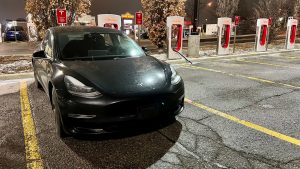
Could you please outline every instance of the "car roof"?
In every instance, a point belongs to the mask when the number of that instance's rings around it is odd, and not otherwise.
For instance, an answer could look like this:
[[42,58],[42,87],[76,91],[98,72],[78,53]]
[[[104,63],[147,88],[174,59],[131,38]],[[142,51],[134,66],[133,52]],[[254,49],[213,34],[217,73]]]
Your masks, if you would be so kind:
[[117,30],[109,28],[105,28],[93,26],[63,26],[59,27],[53,27],[49,29],[53,34],[56,34],[70,32],[92,32],[109,33],[122,33],[118,30]]

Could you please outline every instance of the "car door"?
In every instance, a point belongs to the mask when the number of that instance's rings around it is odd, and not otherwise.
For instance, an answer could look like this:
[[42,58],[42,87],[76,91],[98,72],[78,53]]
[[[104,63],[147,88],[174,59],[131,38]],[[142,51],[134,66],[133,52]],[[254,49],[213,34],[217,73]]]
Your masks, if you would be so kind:
[[41,60],[41,74],[40,76],[45,89],[48,89],[48,86],[49,80],[51,76],[52,71],[53,53],[53,42],[51,33],[48,31],[47,31],[44,42],[43,41],[44,45],[45,58]]
[[[35,78],[39,81],[39,83],[43,85],[42,82],[41,77],[42,65],[41,67],[42,60],[45,58],[41,57],[33,57],[32,60],[34,71]],[[44,41],[42,41],[36,51],[37,52],[44,50]]]

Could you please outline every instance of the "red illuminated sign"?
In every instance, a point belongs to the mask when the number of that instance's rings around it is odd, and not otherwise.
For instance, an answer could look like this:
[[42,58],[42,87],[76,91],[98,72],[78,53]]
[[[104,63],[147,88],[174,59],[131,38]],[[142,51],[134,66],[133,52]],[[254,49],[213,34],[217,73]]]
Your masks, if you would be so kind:
[[240,16],[235,16],[235,25],[238,26],[240,22]]
[[268,20],[268,25],[271,26],[272,24],[272,20],[271,16]]
[[143,13],[139,12],[136,12],[135,16],[136,24],[137,25],[142,25],[143,23]]
[[63,24],[67,24],[67,13],[66,9],[57,9],[56,12],[57,24],[61,24],[59,25]]

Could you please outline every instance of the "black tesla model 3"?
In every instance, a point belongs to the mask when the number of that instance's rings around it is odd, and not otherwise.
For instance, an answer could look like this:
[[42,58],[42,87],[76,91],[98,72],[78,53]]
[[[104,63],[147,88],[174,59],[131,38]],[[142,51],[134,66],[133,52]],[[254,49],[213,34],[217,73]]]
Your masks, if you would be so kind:
[[173,118],[183,110],[184,106],[184,84],[182,79],[170,65],[145,54],[145,51],[132,40],[117,30],[95,27],[58,27],[47,30],[44,40],[42,41],[40,49],[33,54],[33,62],[35,82],[36,86],[44,89],[50,99],[56,118],[56,122],[57,132],[60,137],[79,134],[96,134],[110,132],[114,132],[110,126],[120,125],[124,123],[134,123],[152,120],[155,124],[156,119],[164,119]]

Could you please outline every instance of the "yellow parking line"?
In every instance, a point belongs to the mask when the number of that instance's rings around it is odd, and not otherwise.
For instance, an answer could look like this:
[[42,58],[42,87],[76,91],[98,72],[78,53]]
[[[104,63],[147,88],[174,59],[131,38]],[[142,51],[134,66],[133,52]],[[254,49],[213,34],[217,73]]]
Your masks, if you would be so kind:
[[279,139],[296,145],[299,146],[300,146],[300,140],[286,135],[280,133],[269,129],[259,125],[243,120],[220,111],[214,109],[199,103],[197,103],[188,99],[185,99],[185,102],[204,110],[210,113],[217,115],[226,119],[237,123],[243,125],[247,127],[263,133]]
[[294,60],[299,59],[300,59],[300,57],[293,57],[291,56],[286,58],[291,59],[296,59]]
[[265,83],[271,84],[275,85],[275,84],[290,88],[295,89],[300,89],[300,86],[296,86],[294,85],[288,84],[277,82],[272,81],[260,78],[248,76],[239,74],[235,74],[229,73],[223,71],[207,68],[198,66],[194,66],[183,64],[185,65],[181,64],[183,65],[179,65],[183,68],[196,70],[200,70],[209,71],[211,72],[224,74],[229,76],[243,78],[260,82]]
[[27,88],[27,84],[26,81],[22,81],[20,87],[20,100],[21,102],[22,120],[24,132],[25,147],[26,153],[26,157],[27,169],[43,169],[43,164],[41,156],[39,150],[38,141],[36,135],[36,131],[34,122],[31,111],[30,104],[28,96]]
[[300,69],[300,66],[299,68],[297,67],[293,67],[284,65],[274,64],[263,62],[250,61],[241,59],[236,59],[238,60],[234,60],[239,62],[250,63],[257,64],[270,66],[277,67],[285,68],[296,69]]

